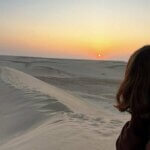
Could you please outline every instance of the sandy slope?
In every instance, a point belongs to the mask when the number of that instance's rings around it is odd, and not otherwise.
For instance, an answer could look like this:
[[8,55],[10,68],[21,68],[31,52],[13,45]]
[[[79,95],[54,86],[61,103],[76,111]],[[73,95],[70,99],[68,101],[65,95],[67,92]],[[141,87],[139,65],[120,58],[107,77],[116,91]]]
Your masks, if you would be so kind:
[[102,150],[115,149],[115,141],[122,126],[129,116],[125,114],[121,114],[113,108],[115,93],[122,78],[124,70],[126,64],[122,62],[100,61],[67,60],[18,57],[6,57],[0,56],[0,123],[0,150],[25,150],[29,149],[34,150],[47,150],[51,149],[56,150],[70,150],[83,149],[92,150]]

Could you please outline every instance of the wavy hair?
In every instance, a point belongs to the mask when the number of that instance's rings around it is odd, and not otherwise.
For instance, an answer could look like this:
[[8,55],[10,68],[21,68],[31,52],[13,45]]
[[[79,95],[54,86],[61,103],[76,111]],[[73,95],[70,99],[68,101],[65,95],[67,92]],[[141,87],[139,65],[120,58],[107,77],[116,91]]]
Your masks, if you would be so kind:
[[121,111],[123,112],[126,111],[132,113],[137,113],[141,114],[150,113],[150,45],[147,45],[143,47],[134,52],[129,59],[128,63],[127,64],[125,73],[124,78],[120,86],[116,95],[117,103],[116,107]]

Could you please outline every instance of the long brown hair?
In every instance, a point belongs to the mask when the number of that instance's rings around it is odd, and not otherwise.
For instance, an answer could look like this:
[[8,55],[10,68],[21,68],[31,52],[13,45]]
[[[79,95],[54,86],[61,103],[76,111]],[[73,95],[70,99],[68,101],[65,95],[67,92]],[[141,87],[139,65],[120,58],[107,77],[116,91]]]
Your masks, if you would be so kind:
[[121,84],[116,96],[117,102],[117,103],[116,107],[121,111],[127,111],[131,113],[133,113],[133,112],[141,114],[150,113],[150,45],[147,45],[143,47],[134,52],[131,56],[128,62],[126,67],[125,76],[123,81]]

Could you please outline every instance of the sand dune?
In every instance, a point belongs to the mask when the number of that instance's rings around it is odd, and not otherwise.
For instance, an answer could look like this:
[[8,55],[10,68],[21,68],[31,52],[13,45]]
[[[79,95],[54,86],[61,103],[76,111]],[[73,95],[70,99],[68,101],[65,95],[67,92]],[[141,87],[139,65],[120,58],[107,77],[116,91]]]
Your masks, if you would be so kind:
[[115,150],[115,141],[122,126],[129,117],[127,114],[121,114],[113,108],[115,93],[122,78],[124,71],[124,66],[127,65],[123,62],[101,61],[70,60],[52,59],[36,58],[0,56],[0,137],[0,150],[25,150],[29,149],[34,150],[74,150],[78,149],[97,150]]

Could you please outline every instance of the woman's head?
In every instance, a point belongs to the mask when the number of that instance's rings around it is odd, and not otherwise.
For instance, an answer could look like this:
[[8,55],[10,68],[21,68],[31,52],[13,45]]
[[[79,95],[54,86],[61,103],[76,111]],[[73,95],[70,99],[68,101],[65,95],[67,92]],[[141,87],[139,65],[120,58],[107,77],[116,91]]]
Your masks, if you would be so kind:
[[125,75],[124,79],[120,86],[120,87],[116,96],[117,98],[117,105],[116,107],[121,111],[127,111],[131,112],[140,113],[140,114],[150,112],[150,44],[139,49],[132,54],[129,60],[126,68]]

